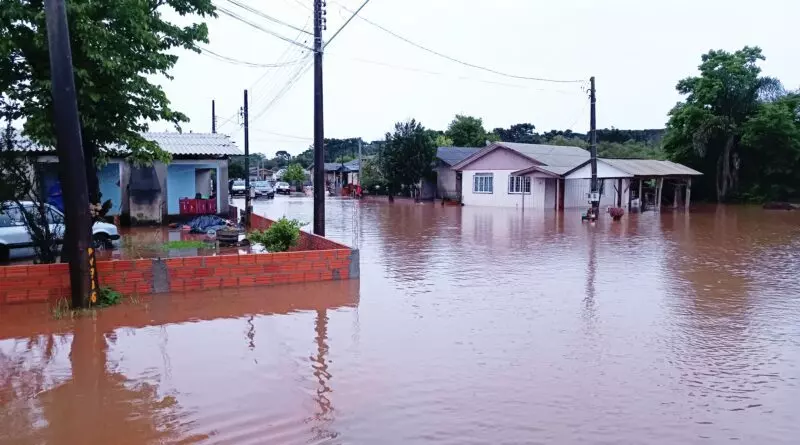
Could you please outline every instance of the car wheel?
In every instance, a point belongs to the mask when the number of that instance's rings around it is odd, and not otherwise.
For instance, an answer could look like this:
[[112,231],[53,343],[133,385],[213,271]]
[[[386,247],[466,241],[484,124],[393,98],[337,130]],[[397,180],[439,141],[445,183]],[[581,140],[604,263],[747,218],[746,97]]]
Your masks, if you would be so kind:
[[0,245],[0,264],[4,264],[9,262],[10,260],[10,251],[9,247],[4,245]]
[[93,242],[95,249],[101,250],[106,249],[111,249],[113,246],[111,241],[108,235],[104,233],[98,233],[93,235]]

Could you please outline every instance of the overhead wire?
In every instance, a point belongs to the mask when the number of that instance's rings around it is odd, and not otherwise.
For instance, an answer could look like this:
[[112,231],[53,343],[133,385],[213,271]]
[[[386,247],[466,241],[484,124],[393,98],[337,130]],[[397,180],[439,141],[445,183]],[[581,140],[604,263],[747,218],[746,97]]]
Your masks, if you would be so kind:
[[323,49],[327,47],[340,33],[359,13],[369,2],[371,0],[365,0],[352,14],[339,29],[337,29],[334,33],[323,45]]
[[[555,83],[582,83],[586,81],[582,79],[571,80],[546,78],[541,77],[525,76],[507,73],[497,70],[468,62],[456,58],[426,47],[407,38],[391,30],[390,30],[375,22],[366,18],[362,15],[357,15],[358,18],[390,35],[415,47],[429,53],[456,63],[472,68],[488,72],[502,76],[516,79]],[[343,9],[351,13],[355,12],[338,2],[335,2]]]
[[313,34],[309,32],[296,26],[290,24],[284,21],[271,16],[253,7],[243,3],[237,0],[226,0],[227,2],[246,10],[256,15],[265,19],[273,22],[290,28],[294,30],[303,33]]
[[220,54],[210,49],[206,48],[200,47],[200,53],[214,59],[232,64],[255,68],[278,68],[303,62],[303,59],[293,60],[280,63],[261,63],[245,61]]
[[268,29],[262,26],[248,20],[236,13],[228,9],[218,5],[215,5],[217,10],[218,11],[240,22],[248,25],[256,29],[280,39],[294,45],[296,45],[306,49],[311,49],[304,45],[303,45],[296,41],[282,35],[274,31]]
[[450,77],[462,80],[472,81],[489,84],[514,88],[547,92],[552,92],[569,95],[576,94],[577,91],[562,90],[556,89],[537,88],[526,85],[515,84],[495,81],[460,75],[428,70],[420,68],[404,66],[378,61],[354,57],[348,59],[358,62],[396,69],[403,70],[425,74]]

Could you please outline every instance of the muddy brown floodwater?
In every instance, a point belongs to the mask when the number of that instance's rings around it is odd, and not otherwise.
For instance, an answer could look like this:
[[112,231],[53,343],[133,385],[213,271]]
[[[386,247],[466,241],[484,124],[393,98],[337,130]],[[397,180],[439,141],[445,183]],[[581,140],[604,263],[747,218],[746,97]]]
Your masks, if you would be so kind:
[[[374,203],[332,199],[328,201],[328,236],[361,248],[361,281],[322,283],[203,295],[169,295],[153,301],[108,309],[77,320],[55,320],[39,307],[0,308],[0,444],[142,444],[171,443],[278,444],[330,443],[335,444],[691,444],[698,443],[797,444],[800,432],[800,212],[769,212],[754,208],[706,207],[686,213],[627,215],[617,224],[604,219],[595,228],[581,223],[578,212],[559,214],[498,209]],[[289,216],[311,221],[311,200],[281,197],[256,206],[257,211],[270,217]]]

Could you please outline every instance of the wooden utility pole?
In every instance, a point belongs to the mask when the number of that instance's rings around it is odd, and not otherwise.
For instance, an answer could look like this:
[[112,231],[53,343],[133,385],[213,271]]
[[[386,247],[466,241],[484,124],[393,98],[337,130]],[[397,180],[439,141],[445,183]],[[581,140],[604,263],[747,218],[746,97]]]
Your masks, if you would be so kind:
[[62,249],[65,256],[69,259],[69,270],[72,307],[86,307],[96,301],[97,293],[96,285],[97,277],[92,244],[91,217],[89,210],[89,197],[74,79],[68,25],[64,0],[45,0],[45,10],[50,61],[56,143],[56,148],[59,160],[59,171],[64,203],[65,225],[65,237]]
[[324,136],[323,103],[323,46],[322,37],[324,14],[322,0],[314,0],[314,164],[314,176],[313,180],[314,190],[313,233],[320,236],[325,236],[325,201]]
[[597,173],[597,149],[596,126],[596,99],[595,78],[593,75],[590,79],[590,152],[591,174],[591,206],[595,220],[599,215],[599,191]]
[[211,112],[212,116],[212,133],[216,133],[216,121],[215,104],[215,100],[212,100],[212,108]]
[[246,173],[245,178],[245,227],[249,228],[250,224],[252,209],[250,183],[250,163],[249,140],[249,122],[248,99],[248,91],[244,90],[243,118],[244,136],[245,160],[245,169]]

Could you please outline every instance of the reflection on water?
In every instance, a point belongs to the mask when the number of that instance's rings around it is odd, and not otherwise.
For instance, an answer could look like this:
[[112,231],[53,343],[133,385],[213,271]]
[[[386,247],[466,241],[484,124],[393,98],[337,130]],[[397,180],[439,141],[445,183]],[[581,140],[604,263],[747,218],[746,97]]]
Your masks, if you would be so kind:
[[[327,232],[333,239],[361,246],[361,280],[221,293],[169,295],[145,305],[111,308],[91,318],[53,322],[41,307],[0,307],[0,444],[171,443],[656,443],[795,443],[800,434],[800,299],[796,290],[800,264],[800,214],[745,208],[707,207],[692,213],[626,215],[620,223],[581,224],[579,214],[398,204],[393,205],[333,199],[327,204]],[[255,205],[259,213],[311,221],[310,199],[280,198]]]

